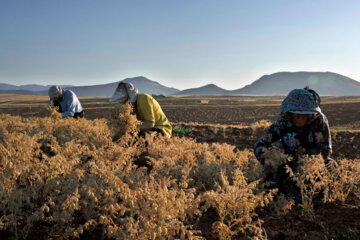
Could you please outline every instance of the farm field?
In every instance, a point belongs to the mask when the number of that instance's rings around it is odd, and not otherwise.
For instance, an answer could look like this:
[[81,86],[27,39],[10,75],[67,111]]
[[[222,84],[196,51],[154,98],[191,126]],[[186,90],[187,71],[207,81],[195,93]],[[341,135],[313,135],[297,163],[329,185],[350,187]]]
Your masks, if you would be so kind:
[[[191,123],[234,125],[241,125],[248,126],[257,121],[264,120],[275,121],[280,111],[280,105],[284,97],[280,96],[261,97],[259,96],[217,96],[213,97],[187,96],[182,97],[177,97],[161,98],[157,99],[169,120],[174,123],[180,122]],[[332,127],[351,126],[360,123],[360,97],[322,97],[322,110],[328,118],[329,122]],[[0,114],[5,113],[27,117],[34,116],[39,116],[42,108],[48,101],[48,97],[42,96],[6,95],[0,93]],[[115,104],[109,103],[107,98],[79,98],[86,112],[86,119],[106,118]],[[202,100],[209,103],[201,103]]]
[[[263,170],[254,157],[252,150],[254,143],[265,132],[263,127],[254,128],[254,123],[262,120],[275,121],[283,97],[255,97],[251,96],[213,97],[182,97],[157,99],[176,130],[172,139],[151,136],[134,141],[135,118],[129,115],[129,109],[117,109],[104,98],[80,98],[86,113],[86,120],[60,119],[56,113],[43,109],[49,98],[28,96],[0,95],[0,113],[9,115],[0,115],[0,202],[0,239],[322,239],[360,239],[360,97],[324,97],[321,108],[329,120],[332,131],[334,158],[340,162],[339,169],[332,169],[338,178],[334,178],[324,167],[320,158],[306,159],[313,164],[303,166],[310,174],[296,177],[305,186],[304,199],[311,199],[318,195],[308,190],[314,189],[318,192],[325,189],[324,197],[317,197],[315,201],[297,204],[266,188],[263,181]],[[114,143],[112,137],[116,133],[122,137]],[[314,179],[314,184],[300,180]]]

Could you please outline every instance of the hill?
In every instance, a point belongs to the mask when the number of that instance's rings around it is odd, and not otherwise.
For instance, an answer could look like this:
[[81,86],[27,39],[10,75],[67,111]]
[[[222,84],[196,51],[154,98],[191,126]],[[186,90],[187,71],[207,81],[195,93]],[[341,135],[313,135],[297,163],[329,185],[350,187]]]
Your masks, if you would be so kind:
[[[175,93],[181,91],[178,89],[164,86],[155,81],[150,80],[144,77],[138,77],[134,78],[127,78],[122,81],[125,82],[129,82],[133,84],[137,89],[138,87],[139,92],[143,93],[147,93],[151,95],[171,95]],[[112,95],[115,89],[113,89],[111,93]]]
[[[175,88],[167,87],[144,77],[127,78],[121,81],[130,82],[143,93],[147,93],[151,95],[163,95],[167,96],[172,95],[256,95],[285,95],[293,89],[308,86],[312,89],[316,90],[320,95],[341,96],[360,96],[360,82],[339,74],[330,72],[281,72],[265,75],[252,83],[242,88],[234,90],[229,90],[223,89],[213,84],[210,84],[197,88],[186,89],[181,91]],[[84,97],[111,97],[119,82],[105,84],[86,86],[64,86],[64,88],[72,90],[79,96]],[[38,95],[47,95],[47,90],[50,86],[34,85],[27,85],[17,86],[9,84],[0,84],[0,93],[15,94]]]
[[[20,91],[24,90],[28,91],[32,91],[36,92],[48,90],[48,88],[52,85],[45,85],[47,86],[35,84],[22,85],[18,86],[12,84],[8,84],[0,83],[0,91]],[[61,86],[65,88],[72,87],[71,85],[63,85]],[[40,93],[28,93],[31,95],[37,95]]]
[[26,95],[43,95],[43,93],[37,91],[23,90],[0,90],[0,94],[9,94]]
[[293,89],[298,88],[303,88],[308,85],[312,89],[316,90],[321,95],[346,96],[360,96],[360,82],[339,74],[330,72],[280,72],[269,75],[265,75],[251,84],[239,89],[232,91],[232,94],[266,95],[284,95]]
[[[130,82],[141,92],[150,94],[161,95],[170,95],[175,93],[179,91],[178,89],[172,88],[167,87],[162,85],[157,82],[150,80],[144,77],[136,77],[132,78],[127,78],[122,81],[126,82]],[[83,97],[110,97],[115,90],[119,82],[113,82],[113,83],[97,85],[85,86],[63,86],[64,88],[69,89],[75,92],[78,96]],[[49,86],[33,85],[28,85],[18,86],[7,84],[0,84],[0,93],[14,94],[37,95],[47,95],[47,93]]]
[[198,88],[185,89],[187,90],[180,91],[172,95],[174,95],[214,95],[226,95],[230,93],[231,91],[226,90],[219,87],[213,84],[209,84]]
[[330,72],[303,72],[280,72],[269,75],[265,75],[260,78],[249,85],[239,89],[230,91],[220,88],[214,84],[210,84],[202,87],[183,90],[174,94],[175,95],[285,95],[295,88],[303,88],[307,86],[317,91],[320,95],[343,96],[360,96],[360,82],[339,74]]
[[[133,84],[138,89],[140,93],[147,93],[151,95],[155,94],[156,95],[170,95],[174,93],[179,91],[178,89],[172,88],[167,87],[162,85],[157,82],[148,79],[144,77],[136,77],[132,78],[127,78],[121,81],[125,82],[129,82]],[[74,87],[66,88],[75,92],[79,96],[103,97],[111,97],[117,87],[119,82],[114,82],[112,83],[99,85],[85,86]]]

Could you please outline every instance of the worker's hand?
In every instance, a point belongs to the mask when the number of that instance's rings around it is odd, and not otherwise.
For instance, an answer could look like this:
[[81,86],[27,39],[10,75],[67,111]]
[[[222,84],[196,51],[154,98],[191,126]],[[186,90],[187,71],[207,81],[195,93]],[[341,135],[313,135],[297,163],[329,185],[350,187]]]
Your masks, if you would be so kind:
[[265,177],[265,181],[274,181],[274,176],[273,167],[272,165],[267,163],[265,159],[264,164],[264,169]]
[[264,164],[264,170],[266,174],[270,174],[274,172],[273,171],[274,166],[270,163],[272,162],[265,159]]
[[139,125],[138,126],[138,127],[140,130],[147,131],[152,129],[153,127],[154,129],[155,123],[151,121],[144,121]]
[[332,172],[332,169],[336,168],[334,169],[338,168],[338,163],[336,162],[337,161],[329,157],[326,157],[325,159],[325,163],[326,167],[329,172]]
[[307,152],[306,148],[300,146],[296,148],[296,153],[301,156],[302,155],[306,154]]

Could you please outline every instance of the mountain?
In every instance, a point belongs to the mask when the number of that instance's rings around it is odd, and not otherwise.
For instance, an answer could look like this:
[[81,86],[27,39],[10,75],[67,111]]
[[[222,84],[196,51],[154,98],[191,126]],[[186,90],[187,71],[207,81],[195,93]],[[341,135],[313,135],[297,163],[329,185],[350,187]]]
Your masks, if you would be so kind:
[[[151,95],[170,95],[174,93],[179,91],[178,89],[172,88],[167,87],[162,85],[157,82],[148,79],[144,77],[136,77],[132,78],[127,78],[121,81],[125,82],[129,82],[133,84],[139,91],[139,93],[147,93]],[[79,96],[103,97],[111,97],[120,82],[113,82],[113,83],[98,85],[86,86],[72,87],[66,88],[75,92]]]
[[[43,91],[48,90],[51,85],[45,85],[47,86],[35,84],[23,85],[18,86],[10,84],[6,84],[0,83],[0,91],[17,90],[35,91],[35,92],[39,91]],[[60,85],[64,88],[71,87],[71,85]],[[34,94],[37,95],[39,94]],[[32,93],[31,95],[33,95]]]
[[27,95],[45,95],[42,93],[37,91],[23,90],[0,90],[0,94],[10,94]]
[[[242,88],[235,90],[225,90],[213,84],[209,84],[198,88],[193,88],[180,91],[178,89],[166,87],[156,82],[143,77],[125,78],[123,82],[131,82],[140,92],[147,93],[151,95],[209,95],[274,95],[285,95],[295,88],[303,88],[307,86],[316,91],[321,95],[346,96],[360,96],[360,82],[339,74],[330,72],[281,72],[265,75],[252,83]],[[115,82],[107,84],[86,86],[64,86],[64,88],[72,90],[79,96],[84,97],[110,97],[115,90],[119,82]],[[9,84],[0,84],[0,93],[35,95],[47,95],[47,91],[50,86],[34,85],[27,85],[17,86]]]
[[180,91],[172,95],[225,95],[230,94],[231,91],[226,90],[219,87],[213,84],[209,84],[198,88],[185,89],[187,90]]
[[[129,82],[133,84],[137,89],[138,87],[139,92],[158,95],[170,95],[175,93],[179,91],[178,89],[172,88],[167,87],[162,85],[157,82],[150,80],[144,77],[136,77],[132,78],[127,78],[122,81]],[[119,82],[113,82],[113,83],[97,85],[87,86],[62,86],[63,88],[73,90],[79,97],[110,97],[114,92]],[[7,84],[0,84],[0,91],[3,93],[14,94],[37,95],[47,95],[49,86],[35,85],[26,85],[18,86]]]
[[279,72],[269,75],[265,75],[260,78],[249,85],[237,90],[231,91],[231,94],[267,95],[285,95],[295,88],[303,88],[308,86],[316,91],[321,95],[346,96],[360,96],[360,82],[358,82],[345,76],[336,73],[328,72]]
[[[46,86],[34,84],[31,84],[27,85],[20,85],[18,88],[22,90],[37,91],[46,91],[53,85],[46,85]],[[62,88],[65,88],[72,87],[72,85],[61,85]]]
[[18,86],[13,85],[9,84],[0,83],[0,91],[4,90],[2,91],[15,90],[19,90]]
[[[175,93],[180,91],[179,89],[167,87],[162,85],[155,81],[150,80],[144,77],[137,77],[135,78],[128,78],[123,80],[123,82],[129,82],[133,84],[137,89],[138,87],[139,92],[143,93],[147,93],[151,95],[171,95]],[[112,95],[115,90],[116,89],[113,89],[111,95]]]
[[176,93],[173,95],[253,95],[285,95],[295,88],[303,88],[307,86],[316,91],[321,95],[346,96],[360,96],[360,82],[339,74],[330,72],[280,72],[269,75],[265,75],[260,78],[249,85],[239,89],[230,91],[220,88],[213,84],[211,84],[198,88],[187,89]]

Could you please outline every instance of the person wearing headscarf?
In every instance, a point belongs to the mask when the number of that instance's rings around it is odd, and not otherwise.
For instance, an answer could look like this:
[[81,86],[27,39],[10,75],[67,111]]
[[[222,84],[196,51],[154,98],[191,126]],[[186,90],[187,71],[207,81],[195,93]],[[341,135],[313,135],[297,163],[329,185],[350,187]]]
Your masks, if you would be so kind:
[[124,82],[120,82],[113,95],[110,100],[112,102],[116,102],[121,104],[130,103],[132,104],[137,116],[138,120],[143,122],[138,126],[140,130],[140,135],[143,135],[147,132],[154,131],[170,138],[172,133],[172,128],[170,123],[161,108],[158,102],[151,96],[145,93],[138,93],[138,89],[134,87],[131,83]]
[[304,89],[293,89],[283,101],[281,107],[281,113],[277,121],[270,126],[263,137],[257,141],[254,147],[254,153],[256,157],[265,168],[265,170],[272,180],[278,181],[285,173],[284,169],[277,169],[281,167],[270,165],[271,160],[265,158],[264,150],[273,146],[277,147],[294,159],[288,165],[296,171],[297,166],[297,160],[300,156],[305,154],[312,155],[316,155],[321,154],[325,161],[325,165],[331,162],[337,166],[335,160],[331,159],[332,147],[330,131],[328,121],[326,117],[322,112],[320,108],[320,96],[314,91],[307,87]]
[[79,100],[73,91],[69,90],[63,89],[59,86],[53,86],[49,88],[48,93],[50,99],[49,102],[50,106],[52,104],[57,107],[59,107],[59,111],[61,114],[63,118],[69,117],[78,118],[83,118],[84,116],[84,112]]

